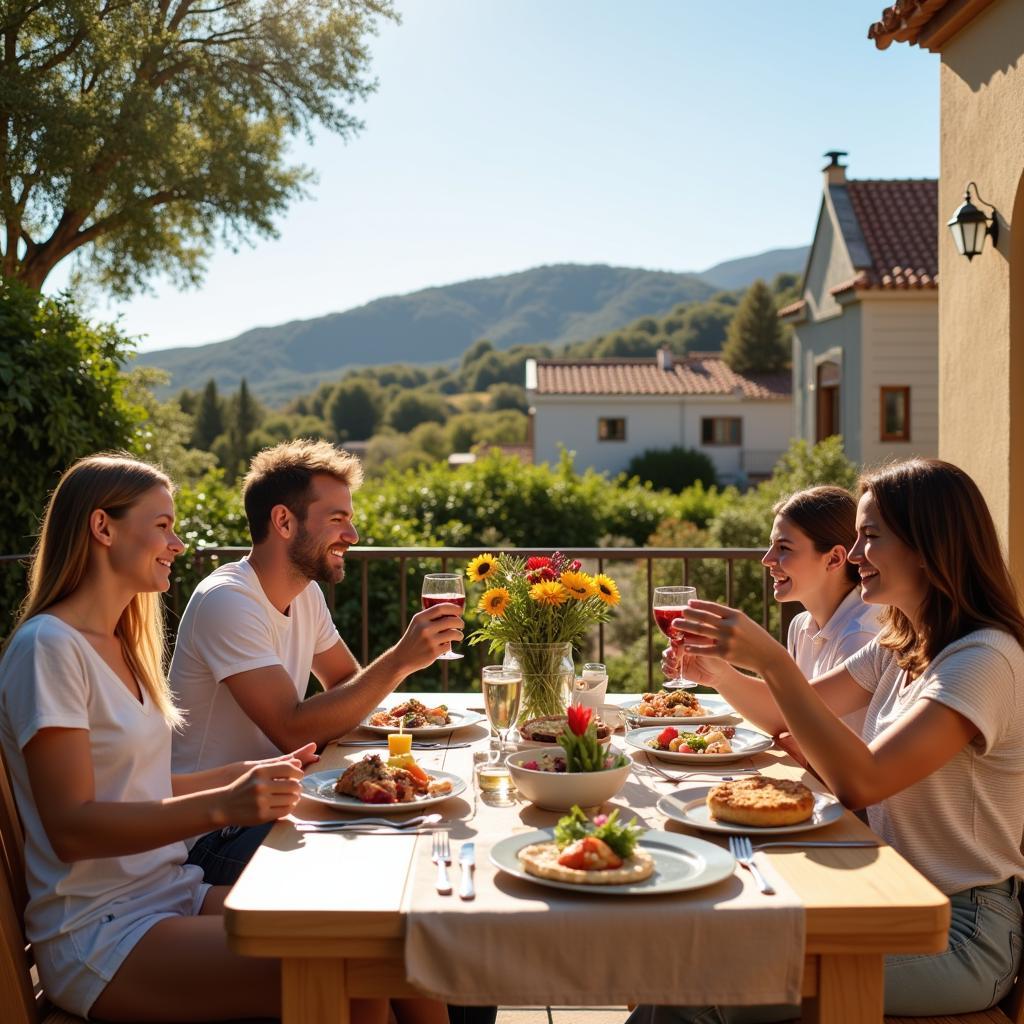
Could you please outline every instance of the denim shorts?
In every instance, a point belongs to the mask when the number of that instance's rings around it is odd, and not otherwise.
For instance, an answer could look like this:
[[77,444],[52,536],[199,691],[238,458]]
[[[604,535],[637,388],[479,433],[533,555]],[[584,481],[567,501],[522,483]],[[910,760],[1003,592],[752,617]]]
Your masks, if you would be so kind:
[[[884,1007],[886,1015],[903,1016],[953,1015],[983,1010],[997,1004],[1010,990],[1021,962],[1022,936],[1021,880],[1014,878],[1002,883],[970,889],[951,895],[951,920],[947,950],[936,954],[893,955],[885,958],[885,992]],[[640,1006],[631,1015],[627,1024],[768,1024],[800,1018],[800,1006],[690,1007]]]

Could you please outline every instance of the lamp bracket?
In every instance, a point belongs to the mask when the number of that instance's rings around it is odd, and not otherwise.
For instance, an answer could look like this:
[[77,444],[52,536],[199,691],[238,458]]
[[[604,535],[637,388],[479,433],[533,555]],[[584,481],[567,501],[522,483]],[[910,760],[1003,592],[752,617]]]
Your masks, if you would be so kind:
[[994,206],[982,198],[974,181],[969,181],[965,188],[965,201],[970,201],[970,190],[973,188],[975,196],[981,204],[989,207],[991,212],[990,216],[990,220],[987,226],[986,232],[992,240],[993,247],[997,247],[999,230],[997,212]]

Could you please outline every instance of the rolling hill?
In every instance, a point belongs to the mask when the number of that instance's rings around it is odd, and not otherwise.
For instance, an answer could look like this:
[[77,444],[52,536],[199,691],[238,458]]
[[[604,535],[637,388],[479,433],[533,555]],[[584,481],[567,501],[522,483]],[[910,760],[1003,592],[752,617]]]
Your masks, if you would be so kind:
[[[377,300],[352,310],[307,320],[250,330],[230,340],[200,346],[165,349],[139,355],[137,363],[169,370],[172,378],[166,392],[200,388],[212,377],[222,390],[234,391],[243,375],[259,398],[276,405],[354,366],[393,363],[440,363],[458,359],[469,344],[485,336],[501,349],[520,343],[561,344],[605,333],[645,315],[660,316],[683,302],[702,300],[723,287],[739,287],[759,276],[773,276],[779,269],[800,270],[805,250],[782,250],[715,266],[705,275],[575,264],[544,266],[509,275],[473,280]],[[747,277],[740,285],[718,283],[738,277]]]

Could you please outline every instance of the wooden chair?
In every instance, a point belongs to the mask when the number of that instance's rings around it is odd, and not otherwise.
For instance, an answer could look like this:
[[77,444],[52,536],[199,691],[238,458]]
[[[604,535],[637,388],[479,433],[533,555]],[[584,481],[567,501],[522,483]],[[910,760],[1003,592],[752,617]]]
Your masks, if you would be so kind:
[[84,1019],[51,1007],[47,1002],[39,984],[32,957],[31,945],[26,941],[24,930],[24,911],[28,901],[24,865],[24,837],[4,761],[0,756],[0,1004],[5,1024],[84,1024]]

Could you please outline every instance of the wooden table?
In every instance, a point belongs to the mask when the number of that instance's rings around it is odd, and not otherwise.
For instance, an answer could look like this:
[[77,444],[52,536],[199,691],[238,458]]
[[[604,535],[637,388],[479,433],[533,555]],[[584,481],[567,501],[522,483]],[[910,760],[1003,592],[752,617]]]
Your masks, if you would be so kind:
[[[243,954],[282,960],[283,1024],[349,1024],[348,998],[416,995],[405,979],[403,899],[410,870],[416,836],[348,836],[341,859],[336,843],[307,844],[289,823],[277,824],[226,900],[225,921],[231,947]],[[868,857],[858,849],[780,850],[770,852],[772,863],[798,893],[806,908],[806,954],[803,1020],[832,1024],[877,1024],[883,1017],[883,956],[888,953],[932,953],[945,949],[950,916],[949,900],[890,848],[885,846]],[[471,750],[418,751],[417,758],[427,768],[446,768],[471,781]],[[474,836],[471,792],[439,808],[464,820],[451,822],[452,843]],[[815,838],[862,838],[872,834],[849,812],[842,821],[817,834]],[[774,751],[758,757],[772,773],[802,779],[803,771],[783,753]],[[338,766],[354,749],[329,745],[316,770]],[[445,699],[454,708],[479,705],[480,694],[449,694]],[[483,727],[471,727],[456,733],[451,742],[486,739]],[[299,813],[313,817],[318,806],[303,800]]]

